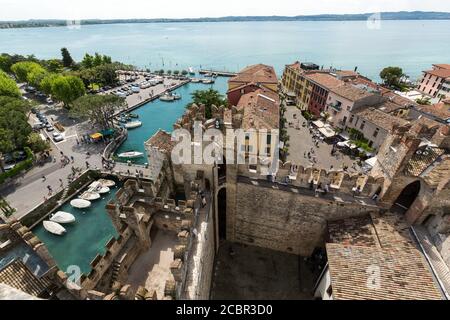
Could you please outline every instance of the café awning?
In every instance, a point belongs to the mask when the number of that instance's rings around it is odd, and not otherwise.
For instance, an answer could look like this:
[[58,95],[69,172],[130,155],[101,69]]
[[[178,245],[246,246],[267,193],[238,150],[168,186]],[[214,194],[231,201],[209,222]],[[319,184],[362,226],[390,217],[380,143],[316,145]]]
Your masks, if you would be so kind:
[[90,137],[95,140],[102,138],[103,136],[102,134],[97,132],[98,133],[91,134]]
[[321,120],[317,120],[312,122],[315,126],[319,128],[323,128],[325,125]]
[[319,129],[319,132],[324,136],[327,138],[335,137],[336,133],[331,127],[332,126],[327,125]]

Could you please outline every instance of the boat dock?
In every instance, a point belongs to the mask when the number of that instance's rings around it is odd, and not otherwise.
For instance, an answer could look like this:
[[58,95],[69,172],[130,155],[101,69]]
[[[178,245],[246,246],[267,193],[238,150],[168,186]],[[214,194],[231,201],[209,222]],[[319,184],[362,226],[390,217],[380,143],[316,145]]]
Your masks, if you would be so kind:
[[[191,81],[190,79],[188,80],[182,80],[174,85],[169,87],[166,87],[162,84],[146,89],[141,89],[140,93],[132,94],[134,95],[126,97],[127,104],[127,108],[122,109],[114,114],[113,117],[117,116],[123,113],[127,113],[140,107],[150,102],[158,99],[164,94],[175,90],[183,86]],[[148,94],[153,90],[153,96]],[[137,97],[141,96],[142,100]],[[167,83],[165,80],[165,86]]]
[[218,76],[229,77],[233,77],[237,75],[237,73],[225,71],[210,70],[202,69],[203,70],[199,70],[199,74],[213,74]]

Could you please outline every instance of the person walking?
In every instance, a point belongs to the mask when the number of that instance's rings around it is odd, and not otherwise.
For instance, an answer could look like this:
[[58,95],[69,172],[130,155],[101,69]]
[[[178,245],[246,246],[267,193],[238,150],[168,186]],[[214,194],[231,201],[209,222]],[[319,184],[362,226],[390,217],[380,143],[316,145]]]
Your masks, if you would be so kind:
[[89,169],[90,165],[88,161],[86,161],[86,168]]
[[45,182],[46,181],[46,177],[44,174],[42,177],[42,182]]

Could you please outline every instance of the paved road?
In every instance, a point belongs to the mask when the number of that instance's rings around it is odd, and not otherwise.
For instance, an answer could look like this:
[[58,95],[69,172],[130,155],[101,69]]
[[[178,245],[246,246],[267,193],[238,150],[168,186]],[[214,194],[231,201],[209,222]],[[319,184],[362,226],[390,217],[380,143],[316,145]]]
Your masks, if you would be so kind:
[[[306,167],[314,166],[329,170],[333,165],[333,169],[341,169],[345,165],[349,168],[348,172],[359,172],[359,167],[356,162],[346,155],[336,151],[336,156],[331,156],[332,145],[328,144],[324,142],[320,142],[318,147],[315,146],[312,135],[307,127],[302,126],[306,120],[301,114],[300,110],[293,106],[288,106],[285,115],[288,126],[287,131],[290,138],[289,143],[290,145],[287,160],[298,165]],[[305,154],[311,151],[313,148],[316,162],[311,161]],[[291,128],[288,123],[293,123]],[[351,168],[354,164],[356,169]],[[297,118],[293,118],[295,114]]]

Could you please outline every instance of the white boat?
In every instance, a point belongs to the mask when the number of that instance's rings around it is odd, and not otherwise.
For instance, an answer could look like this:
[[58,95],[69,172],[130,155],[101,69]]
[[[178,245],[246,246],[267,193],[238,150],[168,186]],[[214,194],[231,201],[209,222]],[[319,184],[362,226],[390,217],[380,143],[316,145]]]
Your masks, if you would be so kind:
[[200,81],[204,84],[213,84],[215,81],[212,79],[203,79]]
[[197,78],[192,78],[191,81],[193,83],[200,83],[201,80]]
[[102,186],[107,187],[113,187],[117,184],[112,180],[102,179],[100,179],[96,181],[99,182]]
[[175,100],[175,97],[172,95],[167,93],[165,94],[159,97],[161,98],[158,98],[162,101],[169,102],[171,102]]
[[43,224],[44,228],[49,232],[56,235],[61,235],[65,233],[66,231],[66,229],[58,223],[57,222],[49,221],[44,221]]
[[133,122],[129,122],[124,125],[124,127],[128,129],[132,129],[142,126],[142,122],[140,121],[131,121]]
[[[94,181],[89,187],[88,191],[91,192],[100,194],[104,194],[109,192],[110,190],[110,188],[105,186],[102,186],[99,181]],[[89,200],[88,198],[87,200]]]
[[85,200],[91,201],[96,200],[100,198],[100,194],[96,192],[89,191],[85,191],[80,197],[80,199]]
[[195,71],[193,67],[189,67],[188,70],[189,74],[194,75],[195,73]]
[[181,95],[176,93],[173,93],[172,95],[175,101],[176,100],[180,100],[181,99]]
[[61,224],[65,224],[75,222],[76,219],[75,219],[74,215],[71,214],[67,212],[62,211],[58,211],[50,217],[50,221],[55,222]]
[[124,153],[118,154],[118,157],[123,158],[129,158],[129,159],[142,157],[143,155],[143,153],[141,152],[133,151],[129,151]]
[[70,202],[70,203],[73,207],[81,209],[90,207],[91,206],[91,202],[87,200],[81,199],[75,199]]

